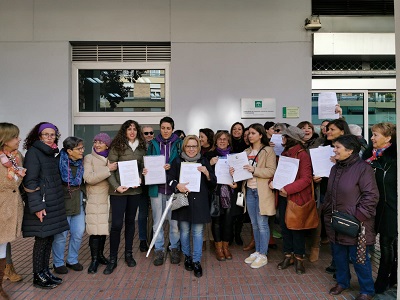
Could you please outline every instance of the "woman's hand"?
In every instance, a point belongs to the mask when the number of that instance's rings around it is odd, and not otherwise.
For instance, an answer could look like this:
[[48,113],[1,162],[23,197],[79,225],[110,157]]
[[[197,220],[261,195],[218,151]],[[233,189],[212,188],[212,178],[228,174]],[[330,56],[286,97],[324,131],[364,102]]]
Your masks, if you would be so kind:
[[211,166],[215,165],[217,163],[218,159],[217,155],[216,157],[211,158],[210,163]]
[[238,188],[237,187],[237,183],[236,182],[232,182],[234,183],[229,184],[230,187],[234,189]]
[[186,186],[189,184],[187,183],[180,183],[175,187],[182,193],[190,192],[190,191]]
[[321,182],[322,178],[323,177],[317,176],[313,176],[313,180],[316,184],[317,183]]
[[339,114],[339,118],[342,118],[342,107],[341,109],[340,104],[336,104],[335,107],[335,113]]
[[234,171],[235,171],[233,167],[229,167],[229,172],[232,177],[233,177]]
[[273,185],[273,181],[270,181],[269,184],[268,184],[270,189],[273,190],[274,189]]
[[171,165],[169,164],[165,164],[164,167],[165,170],[169,170],[171,167]]
[[35,213],[38,218],[39,218],[40,222],[44,222],[43,221],[44,216],[46,216],[46,210],[44,209]]
[[275,143],[271,142],[269,142],[269,146],[271,147],[275,147]]
[[337,161],[334,157],[336,156],[331,156],[330,159],[331,162],[336,164]]
[[129,188],[124,186],[120,186],[115,190],[118,192],[122,194],[123,193],[129,189]]
[[206,176],[208,180],[210,180],[210,176],[209,172],[205,166],[199,166],[197,169]]
[[283,188],[279,190],[279,195],[283,197],[287,197],[288,195],[285,189]]
[[248,171],[253,174],[254,174],[255,170],[255,167],[254,166],[246,165],[242,168]]
[[116,170],[118,166],[117,162],[112,163],[108,161],[107,166],[108,167],[110,171],[114,171]]
[[142,172],[143,175],[146,176],[148,172],[148,171],[145,167]]

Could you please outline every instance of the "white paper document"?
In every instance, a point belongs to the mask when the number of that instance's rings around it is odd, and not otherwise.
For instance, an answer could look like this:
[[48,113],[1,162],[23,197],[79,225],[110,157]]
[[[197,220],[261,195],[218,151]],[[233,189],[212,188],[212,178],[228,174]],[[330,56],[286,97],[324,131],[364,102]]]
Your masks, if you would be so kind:
[[220,184],[224,184],[228,185],[233,183],[233,179],[229,171],[229,166],[228,161],[226,157],[222,158],[223,157],[219,157],[217,162],[215,166],[215,174],[217,178],[217,183]]
[[197,168],[203,165],[199,164],[201,163],[181,162],[180,174],[179,183],[188,183],[186,186],[189,191],[192,192],[200,192],[201,173]]
[[240,153],[232,154],[228,154],[227,157],[228,162],[229,166],[234,168],[233,179],[234,182],[238,182],[240,181],[249,179],[253,177],[252,173],[242,168],[246,165],[250,165],[249,164],[248,158],[246,152],[242,152]]
[[279,190],[288,184],[293,183],[296,177],[298,171],[299,165],[299,159],[286,157],[287,156],[281,156],[279,159],[278,165],[274,176],[273,182],[273,186],[274,188]]
[[120,177],[120,182],[121,186],[130,187],[135,187],[140,186],[140,179],[139,175],[138,168],[137,160],[133,160],[129,161],[122,161],[118,162],[118,169]]
[[310,149],[310,154],[312,162],[313,169],[313,173],[315,176],[324,177],[329,177],[331,168],[335,164],[331,161],[330,157],[334,155],[333,148],[334,147],[328,146],[321,146],[319,147],[314,149]]
[[147,170],[147,174],[145,176],[145,184],[147,185],[160,184],[165,184],[166,182],[166,173],[164,168],[165,162],[165,156],[161,155],[158,155],[154,156],[144,156],[144,166]]
[[280,134],[273,134],[270,140],[270,142],[274,143],[275,144],[274,148],[273,148],[276,155],[276,156],[280,156],[284,149],[284,147],[282,145],[282,135]]
[[338,104],[337,97],[335,92],[322,92],[319,94],[318,101],[318,118],[321,119],[335,119],[339,118],[339,114],[335,113],[336,105]]

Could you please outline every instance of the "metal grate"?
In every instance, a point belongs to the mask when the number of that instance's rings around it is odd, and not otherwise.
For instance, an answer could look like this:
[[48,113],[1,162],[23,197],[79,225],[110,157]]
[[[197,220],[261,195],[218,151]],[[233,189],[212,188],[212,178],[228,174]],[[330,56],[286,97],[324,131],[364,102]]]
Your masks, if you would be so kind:
[[312,71],[334,71],[353,70],[362,70],[362,61],[313,61]]
[[371,61],[370,64],[370,69],[373,70],[396,70],[396,67],[395,60],[391,61]]
[[394,0],[312,0],[312,14],[315,15],[394,15]]
[[104,62],[108,61],[113,62],[150,62],[171,61],[171,43],[147,43],[107,44],[108,43],[102,44],[101,43],[95,44],[71,43],[72,47],[72,61],[77,61]]

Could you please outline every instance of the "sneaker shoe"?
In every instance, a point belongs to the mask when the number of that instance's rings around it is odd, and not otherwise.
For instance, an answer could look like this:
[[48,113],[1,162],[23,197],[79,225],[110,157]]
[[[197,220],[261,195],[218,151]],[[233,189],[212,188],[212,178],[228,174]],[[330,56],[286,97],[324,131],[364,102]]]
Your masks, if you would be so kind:
[[66,266],[64,265],[57,267],[53,264],[53,268],[55,273],[60,274],[67,274],[68,272],[68,270]]
[[164,252],[161,250],[157,250],[156,249],[154,257],[155,256],[153,263],[155,266],[159,266],[163,264],[164,262]]
[[255,252],[253,253],[248,257],[246,258],[244,262],[247,264],[250,264],[254,262],[257,258],[260,253],[259,252]]
[[256,269],[265,266],[268,262],[267,256],[262,254],[258,254],[257,258],[251,263],[250,267],[254,269]]
[[78,262],[79,263],[73,264],[66,263],[66,267],[67,267],[75,271],[81,271],[83,270],[83,266]]
[[179,264],[181,259],[179,250],[176,248],[172,248],[170,254],[170,260],[171,264]]

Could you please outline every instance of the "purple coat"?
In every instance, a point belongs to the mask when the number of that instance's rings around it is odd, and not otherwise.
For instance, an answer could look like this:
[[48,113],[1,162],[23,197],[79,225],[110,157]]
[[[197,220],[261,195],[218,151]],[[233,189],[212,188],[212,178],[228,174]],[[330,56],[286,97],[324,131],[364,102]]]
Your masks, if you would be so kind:
[[332,203],[337,211],[343,212],[354,216],[363,223],[366,229],[366,235],[367,245],[371,245],[375,243],[375,233],[374,228],[376,208],[379,198],[379,193],[376,182],[373,169],[364,161],[360,159],[358,154],[353,154],[345,160],[337,162],[335,166],[332,167],[328,182],[327,192],[325,196],[325,200],[323,205],[324,219],[329,240],[334,243],[344,245],[357,245],[357,238],[352,237],[336,233],[331,227]]

